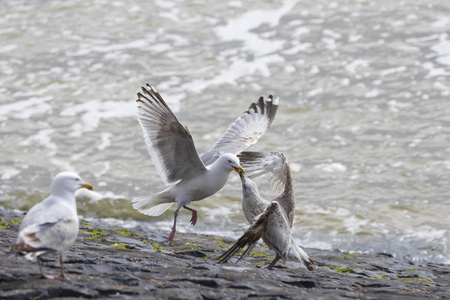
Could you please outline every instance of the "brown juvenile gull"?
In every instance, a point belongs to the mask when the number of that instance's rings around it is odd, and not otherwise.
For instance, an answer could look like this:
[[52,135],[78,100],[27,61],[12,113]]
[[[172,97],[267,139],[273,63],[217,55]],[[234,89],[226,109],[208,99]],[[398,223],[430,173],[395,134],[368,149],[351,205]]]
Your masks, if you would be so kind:
[[247,255],[254,247],[261,237],[268,247],[276,252],[276,258],[269,264],[268,269],[272,269],[278,260],[281,259],[285,260],[288,254],[290,247],[290,228],[287,217],[279,202],[272,201],[262,214],[258,216],[256,220],[238,240],[231,248],[226,251],[223,255],[219,257],[220,262],[227,262],[233,255],[246,246],[247,248],[238,260],[239,261]]
[[[295,214],[295,197],[290,166],[284,154],[277,152],[272,152],[268,154],[255,152],[243,152],[240,156],[241,160],[253,177],[259,176],[266,173],[271,172],[270,182],[272,187],[281,192],[279,196],[271,201],[267,201],[261,197],[256,183],[240,172],[243,195],[242,208],[247,221],[252,225],[233,247],[221,256],[221,262],[225,262],[239,250],[246,245],[252,248],[259,238],[255,238],[259,235],[270,248],[275,250],[277,255],[270,265],[269,269],[281,258],[285,259],[287,255],[302,262],[308,270],[312,270],[316,267],[314,261],[307,255],[305,251],[298,246],[290,234]],[[286,255],[284,245],[286,237],[289,241]],[[280,204],[281,209],[275,209],[273,202]],[[276,219],[278,221],[269,221],[269,217],[264,215],[270,215],[272,219]],[[288,222],[288,228],[285,227],[284,221]],[[271,229],[270,226],[276,226],[276,229]],[[254,226],[255,222],[260,224]],[[249,253],[248,250],[244,253]]]
[[20,226],[17,240],[17,244],[11,246],[11,250],[17,251],[20,254],[24,254],[26,258],[31,259],[37,258],[38,264],[42,278],[54,279],[54,277],[43,274],[41,263],[41,256],[47,254],[55,253],[59,254],[61,270],[60,279],[68,279],[64,272],[63,257],[62,252],[70,248],[75,241],[78,234],[79,226],[79,222],[77,214],[76,200],[74,194],[78,189],[85,188],[93,190],[92,185],[83,181],[78,175],[70,172],[63,172],[56,175],[52,183],[50,196],[41,202],[33,206],[26,215]]
[[159,216],[176,202],[177,208],[174,213],[174,223],[168,239],[170,245],[175,235],[177,215],[180,209],[184,208],[192,212],[191,224],[195,225],[197,221],[197,211],[187,206],[191,201],[198,201],[213,195],[223,187],[227,181],[231,171],[244,172],[236,155],[257,142],[270,126],[275,116],[279,100],[270,95],[266,101],[261,96],[257,103],[252,103],[247,111],[233,122],[226,132],[209,151],[199,156],[191,136],[187,128],[181,124],[158,92],[147,83],[138,94],[137,104],[138,108],[137,117],[144,133],[144,137],[149,153],[157,171],[167,187],[164,191],[151,195],[133,199],[133,207],[142,213],[151,216]]

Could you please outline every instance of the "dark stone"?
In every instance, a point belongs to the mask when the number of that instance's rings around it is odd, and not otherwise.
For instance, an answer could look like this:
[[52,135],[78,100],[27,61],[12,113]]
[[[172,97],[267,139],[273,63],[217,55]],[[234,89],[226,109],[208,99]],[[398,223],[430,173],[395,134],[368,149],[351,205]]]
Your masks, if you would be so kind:
[[208,256],[204,253],[196,250],[190,250],[188,251],[181,251],[175,252],[178,254],[190,256],[203,258]]
[[[266,263],[267,257],[249,255],[237,264],[234,258],[231,263],[219,264],[217,259],[224,251],[212,237],[178,233],[175,239],[177,243],[173,246],[164,244],[164,250],[153,250],[152,244],[167,240],[167,233],[147,233],[141,228],[127,229],[133,234],[119,239],[131,247],[127,250],[109,247],[121,236],[115,234],[105,235],[101,241],[88,239],[89,235],[80,235],[73,248],[66,252],[65,269],[70,280],[48,280],[40,278],[37,264],[11,255],[4,255],[10,244],[15,241],[19,225],[13,224],[0,230],[0,299],[97,298],[182,299],[311,299],[420,299],[433,297],[450,298],[450,265],[430,263],[424,265],[412,264],[409,259],[395,258],[388,254],[371,255],[361,254],[344,255],[338,251],[326,251],[315,249],[306,249],[309,255],[322,266],[311,272],[297,264],[289,263],[285,269],[280,262],[273,270],[256,268]],[[57,255],[49,255],[43,267],[46,274],[58,276],[60,271]],[[100,221],[90,220],[90,229],[100,228],[110,231],[121,229],[105,227]],[[6,219],[17,216],[12,212],[7,216],[0,208],[0,218]],[[195,249],[186,250],[186,245],[195,241]],[[144,243],[140,240],[150,236],[151,241]],[[254,250],[263,250],[258,244]]]
[[313,281],[283,281],[283,283],[294,286],[304,288],[314,288],[316,287],[316,283]]
[[185,281],[192,282],[192,283],[208,287],[217,288],[215,287],[223,286],[224,284],[224,282],[219,279],[198,278],[197,278],[187,278],[183,279],[174,279],[174,281]]

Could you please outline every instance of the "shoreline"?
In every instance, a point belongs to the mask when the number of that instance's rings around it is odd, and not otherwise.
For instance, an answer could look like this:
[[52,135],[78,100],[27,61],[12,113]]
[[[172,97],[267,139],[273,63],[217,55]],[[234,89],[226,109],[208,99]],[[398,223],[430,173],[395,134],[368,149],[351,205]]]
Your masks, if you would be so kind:
[[[18,212],[0,210],[1,261],[0,276],[0,299],[58,298],[66,297],[83,298],[209,299],[258,297],[264,299],[280,298],[285,299],[313,298],[317,299],[340,298],[380,299],[417,298],[450,298],[450,266],[436,263],[416,263],[406,258],[395,258],[388,254],[364,254],[315,249],[304,249],[319,266],[313,271],[307,271],[300,262],[287,261],[285,265],[279,262],[272,271],[260,267],[269,263],[275,254],[260,242],[250,255],[236,264],[237,256],[225,264],[219,264],[216,258],[232,245],[234,240],[199,234],[177,233],[173,245],[169,246],[166,241],[168,232],[147,232],[140,226],[129,229],[103,224],[99,220],[80,221],[80,232],[74,246],[64,253],[65,268],[70,281],[41,279],[37,264],[15,256],[8,248],[16,239],[21,216]],[[48,274],[57,275],[59,271],[59,263],[55,254],[43,258],[44,271]]]

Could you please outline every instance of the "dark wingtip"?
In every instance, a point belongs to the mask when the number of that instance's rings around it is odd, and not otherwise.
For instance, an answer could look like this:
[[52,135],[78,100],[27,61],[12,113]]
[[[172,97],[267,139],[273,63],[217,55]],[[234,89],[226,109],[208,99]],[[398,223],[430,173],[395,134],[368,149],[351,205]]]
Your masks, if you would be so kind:
[[268,99],[266,102],[268,114],[268,118],[269,122],[268,123],[268,127],[270,127],[276,115],[276,114],[278,107],[278,103],[276,100],[278,99],[277,97],[274,101],[272,94],[271,93],[268,97]]

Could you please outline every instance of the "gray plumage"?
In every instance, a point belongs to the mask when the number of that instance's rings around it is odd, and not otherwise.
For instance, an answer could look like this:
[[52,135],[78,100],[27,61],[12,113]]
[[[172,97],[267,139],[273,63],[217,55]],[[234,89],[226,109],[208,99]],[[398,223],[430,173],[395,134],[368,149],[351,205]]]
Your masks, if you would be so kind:
[[32,207],[26,215],[20,226],[17,240],[17,244],[11,246],[11,250],[15,251],[29,259],[37,258],[42,277],[49,278],[53,277],[44,275],[40,261],[40,257],[45,254],[56,253],[60,256],[61,271],[60,278],[68,279],[64,272],[63,263],[62,252],[71,247],[75,241],[78,234],[79,223],[77,214],[76,201],[74,194],[77,189],[84,188],[93,189],[91,185],[83,181],[78,175],[68,172],[58,173],[52,183],[50,196],[41,202]]
[[280,204],[273,200],[265,210],[229,250],[219,257],[220,262],[226,262],[241,249],[247,246],[247,248],[238,260],[239,261],[252,251],[252,249],[261,237],[268,247],[276,252],[276,257],[267,268],[271,270],[279,259],[285,260],[289,252],[290,236],[290,227],[286,216]]
[[148,196],[133,199],[133,207],[143,214],[154,216],[160,215],[176,202],[178,206],[174,213],[174,223],[168,240],[171,244],[176,231],[176,220],[179,211],[182,207],[192,212],[191,224],[195,225],[197,221],[197,211],[187,206],[190,202],[201,200],[214,194],[224,186],[232,170],[243,170],[236,155],[257,142],[259,138],[263,135],[274,119],[278,105],[278,99],[273,99],[271,94],[266,101],[261,97],[257,103],[252,103],[247,111],[233,122],[226,132],[212,148],[201,156],[197,152],[192,137],[187,128],[181,124],[155,88],[147,84],[138,94],[137,105],[138,109],[137,117],[144,133],[144,137],[149,153],[157,171],[167,187],[164,191]]
[[[305,251],[298,246],[291,235],[291,227],[292,229],[295,213],[295,197],[293,184],[293,180],[289,164],[284,154],[277,152],[266,153],[252,152],[244,152],[239,155],[242,164],[246,169],[249,176],[256,177],[268,173],[273,174],[270,178],[271,186],[282,192],[280,195],[271,201],[267,201],[260,196],[259,190],[256,184],[244,174],[240,174],[242,186],[243,199],[242,206],[245,217],[251,226],[244,235],[256,237],[253,225],[256,222],[262,223],[261,214],[265,214],[274,201],[280,205],[282,213],[278,213],[272,209],[271,211],[272,218],[278,218],[277,230],[271,231],[269,224],[264,227],[267,232],[260,235],[266,244],[277,253],[275,262],[284,257],[285,252],[279,249],[284,249],[281,240],[289,240],[288,256],[302,262],[308,270],[312,270],[316,267],[314,261],[307,255]],[[228,250],[224,256],[228,259],[231,253],[237,252]],[[285,219],[289,227],[280,226],[282,225]],[[241,241],[238,247],[246,245]],[[278,245],[279,250],[273,245]],[[276,263],[272,262],[271,267]]]

